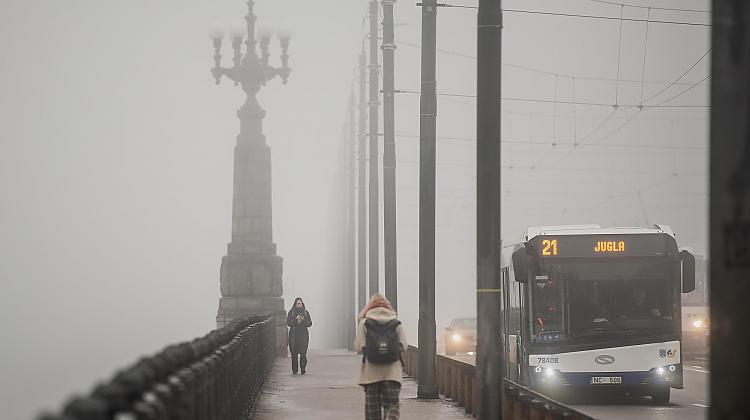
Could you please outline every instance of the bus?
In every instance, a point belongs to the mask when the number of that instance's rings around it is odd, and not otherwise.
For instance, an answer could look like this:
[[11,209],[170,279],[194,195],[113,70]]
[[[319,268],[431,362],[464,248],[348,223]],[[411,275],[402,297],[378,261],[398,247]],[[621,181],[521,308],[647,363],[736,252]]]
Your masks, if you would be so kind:
[[678,249],[674,234],[668,226],[621,228],[603,228],[597,225],[530,227],[524,236],[513,242],[503,243],[501,268],[502,294],[501,314],[506,378],[546,394],[563,395],[572,390],[585,392],[596,389],[623,392],[630,395],[648,395],[657,404],[669,403],[671,388],[681,389],[683,385],[681,313],[681,294],[691,292],[695,286],[695,260],[690,252]]
[[704,256],[695,255],[695,290],[682,296],[682,302],[683,356],[687,356],[695,358],[706,358],[708,354],[709,332],[709,283],[707,273],[707,262]]

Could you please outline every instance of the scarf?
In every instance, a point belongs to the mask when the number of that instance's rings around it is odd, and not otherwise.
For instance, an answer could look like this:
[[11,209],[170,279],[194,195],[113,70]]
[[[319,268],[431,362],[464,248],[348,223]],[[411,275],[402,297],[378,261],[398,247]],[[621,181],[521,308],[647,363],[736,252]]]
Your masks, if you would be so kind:
[[360,312],[359,317],[360,319],[365,318],[368,311],[375,308],[385,308],[394,311],[390,303],[386,298],[375,300],[371,302]]
[[[306,308],[304,302],[301,298],[297,297],[296,299],[295,297],[294,303],[292,307],[288,312],[288,317],[293,316],[301,315],[304,316],[306,311]],[[296,303],[298,300],[302,302],[302,308],[297,308]]]

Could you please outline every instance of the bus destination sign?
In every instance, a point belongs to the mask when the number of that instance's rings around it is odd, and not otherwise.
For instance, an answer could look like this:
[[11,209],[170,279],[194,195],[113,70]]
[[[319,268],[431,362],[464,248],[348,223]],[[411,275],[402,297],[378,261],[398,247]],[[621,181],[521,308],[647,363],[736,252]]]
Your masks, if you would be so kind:
[[606,257],[651,256],[667,255],[677,252],[674,238],[667,235],[655,234],[621,235],[594,234],[592,235],[562,235],[550,236],[544,235],[533,238],[528,242],[532,247],[533,253],[541,257]]
[[625,241],[597,241],[596,246],[592,249],[596,253],[607,253],[605,252],[618,253],[625,252]]

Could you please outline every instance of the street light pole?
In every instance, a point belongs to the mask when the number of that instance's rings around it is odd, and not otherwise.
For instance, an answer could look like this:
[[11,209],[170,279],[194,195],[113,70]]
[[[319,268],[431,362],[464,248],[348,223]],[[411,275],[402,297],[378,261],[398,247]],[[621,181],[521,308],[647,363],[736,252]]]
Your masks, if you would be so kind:
[[348,239],[347,254],[346,297],[346,316],[347,346],[350,350],[354,350],[353,345],[356,329],[355,303],[356,261],[355,251],[356,241],[356,228],[355,197],[356,192],[355,183],[355,160],[356,146],[355,123],[355,98],[353,88],[348,103],[347,122],[346,143],[348,165],[348,171],[347,175],[348,183],[348,215],[347,219]]
[[[281,67],[269,66],[269,45],[273,29],[260,26],[256,35],[256,19],[253,0],[247,0],[246,29],[231,32],[232,56],[233,67],[221,66],[223,31],[211,31],[214,50],[214,66],[211,71],[218,85],[222,77],[227,77],[242,88],[246,95],[245,102],[237,112],[240,123],[240,130],[234,152],[234,179],[231,241],[228,245],[227,253],[222,259],[220,278],[221,297],[217,314],[217,326],[224,326],[236,317],[250,313],[272,312],[276,315],[277,341],[277,351],[279,355],[286,355],[286,330],[282,280],[282,258],[277,254],[272,231],[271,152],[263,133],[262,123],[266,113],[257,100],[256,96],[261,87],[278,76],[285,85],[290,73],[288,48],[292,31],[281,29],[276,31],[281,43]],[[256,36],[260,39],[260,56],[256,48]]]
[[369,115],[370,166],[369,191],[370,200],[369,207],[370,246],[369,253],[370,259],[369,274],[369,290],[371,295],[379,291],[379,176],[378,162],[379,158],[378,147],[378,127],[379,87],[378,75],[379,71],[378,58],[378,26],[377,22],[378,8],[378,0],[371,0],[369,6],[370,40],[370,55],[369,76],[370,80]]
[[436,346],[435,297],[435,225],[436,127],[437,100],[436,95],[436,24],[437,0],[424,0],[422,4],[421,90],[420,105],[420,177],[419,200],[419,308],[418,341],[419,354],[418,359],[418,387],[417,394],[419,398],[428,399],[438,398],[435,367]]
[[366,59],[363,51],[359,57],[359,80],[358,147],[358,248],[358,276],[357,309],[363,309],[367,300],[367,244],[366,211],[367,202],[366,189],[366,121],[367,117],[366,112]]
[[395,310],[398,310],[397,252],[396,177],[394,94],[394,52],[396,48],[394,38],[394,15],[393,11],[395,0],[382,0],[383,12],[383,85],[384,99],[383,103],[384,143],[383,168],[384,194],[384,251],[385,273],[385,293]]
[[478,337],[476,378],[478,386],[477,412],[479,420],[499,419],[502,414],[501,390],[502,384],[502,349],[500,318],[501,288],[500,282],[501,222],[500,215],[501,177],[501,122],[501,31],[502,25],[501,0],[479,0],[477,47],[477,199],[477,303]]

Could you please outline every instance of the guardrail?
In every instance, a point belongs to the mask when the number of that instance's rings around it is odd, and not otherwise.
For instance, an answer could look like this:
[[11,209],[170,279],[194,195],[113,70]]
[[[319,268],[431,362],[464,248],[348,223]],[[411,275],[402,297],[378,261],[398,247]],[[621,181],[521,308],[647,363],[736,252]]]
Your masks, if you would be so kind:
[[[587,420],[592,418],[586,415],[530,389],[508,380],[504,380],[503,389],[503,420],[549,420],[566,419]],[[473,365],[441,355],[436,355],[436,363],[438,388],[441,395],[452,400],[462,407],[470,414],[475,414],[476,400],[475,369]],[[418,351],[416,347],[410,346],[407,350],[404,365],[405,372],[413,378],[417,378],[418,372],[417,365]]]
[[193,341],[169,346],[155,356],[143,358],[133,365],[115,374],[112,380],[96,387],[89,396],[74,398],[65,406],[60,414],[41,415],[40,420],[211,420],[248,418],[253,412],[255,403],[274,361],[275,337],[274,319],[268,315],[239,317],[229,324]]

